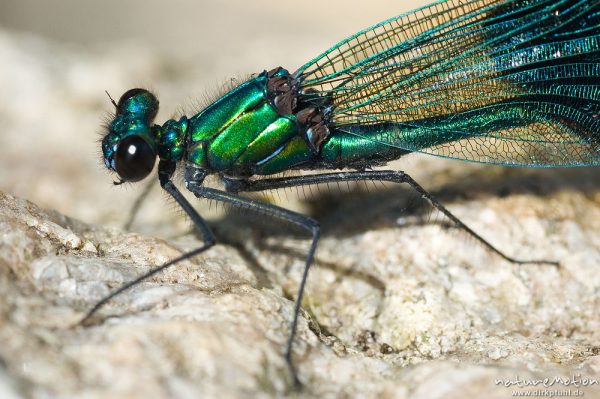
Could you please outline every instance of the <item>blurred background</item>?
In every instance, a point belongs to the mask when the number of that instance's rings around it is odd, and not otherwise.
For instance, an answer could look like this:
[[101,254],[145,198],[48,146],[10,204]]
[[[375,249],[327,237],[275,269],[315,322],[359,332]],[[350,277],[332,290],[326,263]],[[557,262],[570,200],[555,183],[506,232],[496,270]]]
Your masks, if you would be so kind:
[[[327,0],[309,0],[301,2],[188,0],[166,2],[155,0],[84,2],[73,0],[42,2],[31,0],[3,0],[0,6],[0,190],[29,200],[86,222],[121,225],[127,217],[131,205],[147,182],[116,188],[101,161],[99,141],[103,132],[102,125],[112,110],[105,89],[116,99],[127,89],[138,86],[150,88],[158,94],[161,106],[156,122],[160,123],[184,110],[193,114],[206,96],[211,97],[227,81],[281,65],[292,71],[337,42],[363,28],[427,2],[422,0],[411,2]],[[172,212],[152,212],[147,207],[141,216],[153,219],[155,225],[173,217]],[[148,206],[164,207],[164,201],[151,199]],[[160,197],[159,189],[154,189],[152,195]]]

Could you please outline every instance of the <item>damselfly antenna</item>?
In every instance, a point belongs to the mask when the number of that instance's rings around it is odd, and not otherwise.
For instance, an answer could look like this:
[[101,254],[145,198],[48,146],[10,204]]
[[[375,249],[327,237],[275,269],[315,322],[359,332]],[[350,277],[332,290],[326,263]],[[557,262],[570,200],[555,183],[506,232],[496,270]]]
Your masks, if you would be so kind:
[[106,89],[105,92],[109,98],[111,102],[115,107],[116,108],[118,108],[118,106],[114,99],[112,97]]

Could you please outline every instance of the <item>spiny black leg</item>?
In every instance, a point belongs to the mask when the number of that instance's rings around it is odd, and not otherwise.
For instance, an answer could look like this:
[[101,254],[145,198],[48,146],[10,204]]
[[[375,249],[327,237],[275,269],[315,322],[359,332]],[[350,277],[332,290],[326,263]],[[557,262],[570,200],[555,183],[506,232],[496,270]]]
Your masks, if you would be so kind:
[[150,193],[150,192],[155,185],[155,182],[151,179],[146,185],[143,190],[141,194],[139,194],[130,210],[129,214],[129,218],[123,226],[123,230],[129,231],[134,222],[141,207],[143,203],[146,199]]
[[385,181],[397,183],[407,183],[434,207],[445,215],[460,228],[472,236],[492,251],[508,261],[517,264],[546,264],[558,266],[558,262],[545,260],[524,260],[516,259],[505,254],[462,222],[447,209],[411,177],[407,174],[401,171],[391,171],[371,171],[328,173],[322,174],[255,180],[237,180],[228,178],[224,178],[225,185],[227,190],[233,192],[251,192],[297,186],[334,182],[362,181],[366,180],[379,181]]
[[296,334],[300,310],[304,291],[310,267],[313,261],[318,242],[320,235],[320,227],[317,221],[309,217],[280,207],[219,190],[205,187],[195,182],[193,167],[188,167],[186,174],[187,187],[192,193],[198,197],[215,200],[233,205],[237,207],[246,208],[264,215],[274,217],[296,225],[309,231],[312,236],[312,240],[310,248],[306,258],[305,265],[299,287],[294,309],[294,313],[286,349],[285,358],[295,385],[300,386],[301,384],[298,378],[292,359],[292,348],[294,339]]
[[163,270],[179,262],[190,258],[199,254],[214,245],[215,239],[213,234],[202,218],[174,185],[170,179],[175,169],[174,164],[161,161],[159,165],[159,180],[162,187],[170,194],[186,213],[190,218],[196,227],[201,233],[203,238],[204,244],[200,247],[186,253],[162,265],[156,267],[132,281],[123,285],[96,303],[86,314],[78,324],[85,325],[96,312],[111,299],[133,286]]

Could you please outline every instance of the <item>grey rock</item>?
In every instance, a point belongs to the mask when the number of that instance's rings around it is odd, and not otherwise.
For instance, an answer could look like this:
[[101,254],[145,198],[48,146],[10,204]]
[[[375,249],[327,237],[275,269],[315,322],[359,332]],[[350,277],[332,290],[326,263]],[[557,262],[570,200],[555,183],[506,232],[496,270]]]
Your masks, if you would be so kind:
[[[28,397],[233,397],[248,396],[267,397],[294,396],[282,356],[290,321],[306,240],[287,235],[262,236],[247,229],[239,234],[247,241],[235,239],[239,221],[232,214],[221,221],[221,235],[235,237],[230,242],[175,266],[120,295],[101,311],[93,326],[77,326],[84,313],[113,288],[201,243],[192,233],[166,240],[85,224],[3,193],[0,197],[0,318],[1,357],[8,380],[5,385]],[[561,266],[514,266],[436,224],[369,229],[361,233],[341,234],[326,218],[324,227],[334,231],[323,238],[308,286],[294,354],[308,396],[421,397],[505,397],[511,389],[495,382],[561,377],[594,378],[598,375],[598,280],[595,272],[600,247],[591,224],[554,220],[553,233],[544,227],[534,249],[562,255]],[[513,239],[517,244],[550,222],[546,219],[518,217],[543,200],[530,198],[528,203],[517,197],[505,199],[487,198],[487,216],[477,219],[465,205],[455,205],[452,209],[482,231],[488,222],[499,229],[513,229]],[[575,228],[587,243],[579,253],[568,254],[568,240],[561,235]],[[588,207],[587,213],[600,212],[599,207],[583,195],[571,192],[571,200]],[[590,398],[600,393],[597,385],[581,388]],[[495,213],[505,205],[511,212]],[[557,384],[547,389],[566,389]]]

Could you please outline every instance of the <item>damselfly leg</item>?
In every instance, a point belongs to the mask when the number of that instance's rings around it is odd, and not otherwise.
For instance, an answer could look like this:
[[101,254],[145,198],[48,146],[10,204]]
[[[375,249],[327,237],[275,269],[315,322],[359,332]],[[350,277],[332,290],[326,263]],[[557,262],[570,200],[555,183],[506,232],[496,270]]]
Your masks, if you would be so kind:
[[298,322],[301,304],[310,266],[312,264],[320,235],[320,227],[317,221],[305,215],[282,208],[278,206],[240,196],[234,193],[214,189],[208,187],[202,186],[201,180],[193,176],[198,169],[191,166],[186,166],[186,186],[196,197],[219,201],[236,207],[248,209],[263,215],[279,219],[298,226],[309,231],[312,237],[311,245],[306,257],[305,264],[294,307],[294,313],[291,326],[285,353],[285,358],[295,385],[299,386],[300,384],[292,358],[292,348],[297,329]]
[[[294,307],[294,314],[285,353],[285,359],[295,386],[301,386],[292,359],[292,348],[297,329],[300,308],[310,266],[313,261],[320,233],[320,228],[317,221],[307,216],[273,205],[240,196],[236,194],[202,186],[203,174],[201,178],[195,176],[198,169],[191,166],[186,166],[186,187],[197,197],[222,202],[236,207],[248,209],[263,215],[276,218],[298,226],[310,232],[312,239],[306,260]],[[214,235],[204,220],[175,186],[171,180],[175,167],[174,163],[162,161],[159,164],[159,178],[161,186],[172,196],[190,218],[203,237],[204,244],[200,247],[184,254],[162,265],[156,267],[132,281],[125,284],[96,303],[79,323],[87,324],[94,314],[111,299],[146,279],[181,261],[188,259],[203,252],[215,244]]]
[[123,226],[123,230],[128,231],[130,230],[137,217],[142,206],[148,197],[151,191],[155,187],[155,182],[152,178],[145,186],[143,190],[136,198],[129,212],[129,216],[127,220]]
[[436,209],[443,213],[451,222],[474,238],[490,250],[509,262],[516,264],[539,264],[558,265],[557,261],[543,260],[532,260],[518,259],[507,255],[469,227],[451,212],[410,176],[402,171],[383,170],[377,171],[357,171],[297,176],[251,180],[245,179],[225,179],[226,189],[232,192],[256,192],[283,188],[326,183],[363,181],[377,181],[399,183],[406,183],[431,204]]
[[[240,192],[257,192],[283,188],[326,183],[364,181],[383,181],[397,183],[406,183],[433,206],[447,217],[458,227],[472,236],[490,250],[510,262],[516,264],[541,264],[558,265],[556,261],[542,260],[522,260],[507,255],[462,222],[410,176],[402,171],[385,170],[381,171],[365,171],[330,173],[254,180],[223,178],[227,192],[203,186],[204,172],[192,165],[187,165],[185,173],[186,187],[197,197],[222,202],[236,207],[248,209],[260,214],[279,219],[298,226],[308,231],[312,238],[294,306],[294,312],[285,354],[285,359],[295,385],[300,384],[292,358],[293,341],[296,336],[301,305],[309,270],[313,261],[320,234],[319,222],[307,216],[270,204],[236,195]],[[216,243],[214,235],[203,219],[170,180],[175,168],[174,163],[162,161],[159,165],[159,178],[161,186],[172,196],[190,218],[203,237],[204,243],[201,247],[186,253],[164,264],[154,268],[131,282],[125,284],[98,302],[86,315],[81,323],[85,323],[104,305],[115,296],[157,273],[179,262],[202,253]]]
[[159,164],[159,171],[158,175],[161,187],[173,198],[190,218],[200,233],[204,241],[203,245],[176,258],[162,265],[153,268],[136,279],[126,283],[97,302],[86,314],[78,324],[85,325],[89,324],[95,313],[111,299],[148,278],[181,261],[188,259],[201,253],[208,249],[215,244],[215,239],[212,232],[204,220],[170,180],[175,170],[175,164],[172,162],[161,161]]

